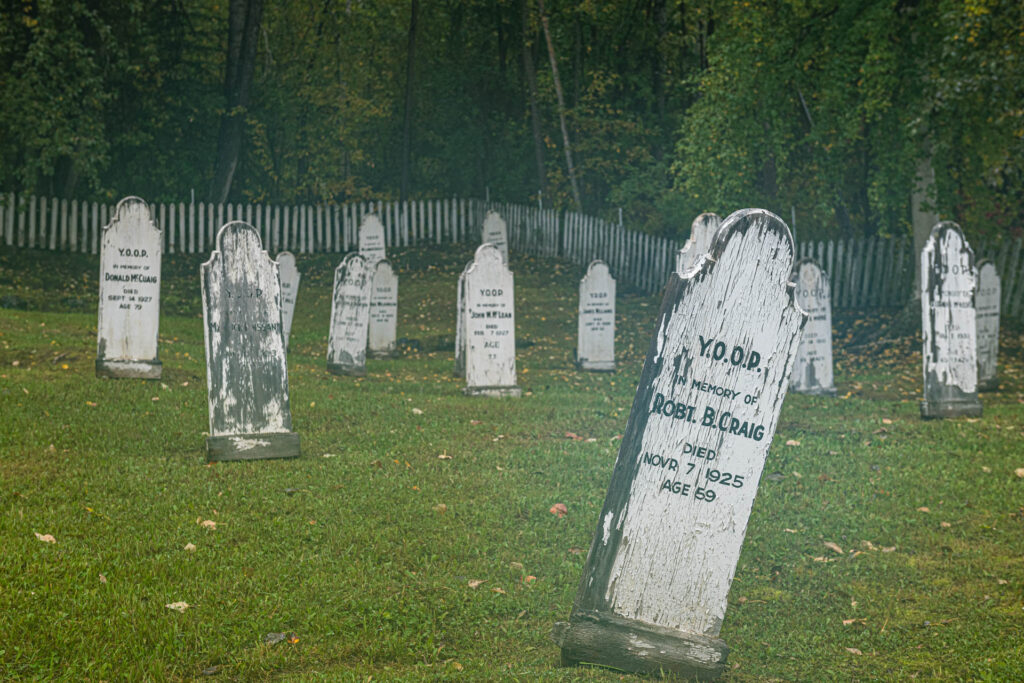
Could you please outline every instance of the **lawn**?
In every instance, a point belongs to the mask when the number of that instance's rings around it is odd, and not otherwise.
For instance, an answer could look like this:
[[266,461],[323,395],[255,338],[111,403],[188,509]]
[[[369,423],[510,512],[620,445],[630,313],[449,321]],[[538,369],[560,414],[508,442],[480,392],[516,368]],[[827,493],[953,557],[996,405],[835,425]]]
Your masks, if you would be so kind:
[[[100,380],[94,376],[98,258],[10,249],[0,252],[0,297],[15,307],[0,312],[0,680],[510,680],[589,681],[640,680],[608,669],[561,667],[549,628],[568,616],[633,397],[658,305],[657,298],[619,291],[616,374],[578,373],[572,366],[579,267],[515,255],[519,380],[525,395],[518,401],[464,397],[452,372],[455,281],[471,250],[425,248],[392,254],[400,279],[399,332],[405,352],[397,360],[369,360],[367,378],[334,377],[324,370],[331,281],[339,256],[298,257],[302,279],[289,356],[292,416],[304,452],[298,460],[205,464],[207,413],[198,257],[165,256],[160,351],[165,376],[160,381]],[[919,418],[920,352],[914,337],[866,345],[864,332],[883,318],[837,315],[837,398],[788,395],[758,492],[721,635],[732,648],[726,680],[1024,680],[1024,479],[1014,472],[1023,467],[1024,337],[1019,324],[1003,321],[1000,391],[983,395],[984,418],[925,422]],[[569,510],[563,518],[549,511],[558,502]]]

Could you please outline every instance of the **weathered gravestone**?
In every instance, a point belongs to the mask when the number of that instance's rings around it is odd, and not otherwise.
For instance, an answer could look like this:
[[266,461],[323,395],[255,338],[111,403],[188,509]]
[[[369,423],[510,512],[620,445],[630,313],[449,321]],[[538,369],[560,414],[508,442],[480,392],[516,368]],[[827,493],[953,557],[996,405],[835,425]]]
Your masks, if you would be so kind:
[[365,257],[367,262],[371,268],[378,261],[386,258],[386,251],[384,227],[379,218],[376,214],[366,214],[361,222],[358,233],[358,252]]
[[514,279],[500,252],[493,244],[483,244],[476,250],[474,260],[465,273],[464,290],[465,363],[467,384],[463,393],[472,396],[521,396],[521,390],[516,384],[514,298]]
[[697,264],[701,258],[710,251],[713,238],[722,221],[718,215],[713,213],[702,213],[691,223],[691,235],[682,248],[677,252],[676,267],[676,272],[682,274]]
[[369,314],[368,342],[369,356],[376,358],[392,357],[396,355],[398,284],[398,280],[389,261],[382,260],[377,262],[373,275]]
[[100,271],[96,374],[101,377],[157,379],[161,377],[162,367],[158,357],[158,340],[162,243],[161,232],[154,223],[145,200],[129,196],[118,203],[114,218],[103,230]]
[[975,293],[978,367],[978,386],[980,390],[990,391],[998,389],[997,366],[999,329],[1000,325],[1000,310],[1001,282],[994,263],[988,260],[983,260],[978,264],[976,278],[977,288]]
[[491,244],[498,248],[501,253],[505,263],[508,264],[509,256],[507,238],[507,227],[506,223],[496,211],[488,211],[482,226],[482,235],[481,244]]
[[729,215],[716,236],[708,259],[685,276],[671,275],[605,501],[568,623],[556,623],[552,637],[561,648],[563,663],[589,662],[640,672],[670,671],[703,678],[714,678],[725,669],[728,646],[718,637],[757,486],[785,395],[805,314],[797,307],[789,280],[794,254],[791,234],[780,218],[766,211],[750,209]]
[[581,369],[597,371],[613,371],[615,367],[614,347],[616,294],[616,283],[610,274],[608,266],[601,260],[594,260],[588,267],[587,273],[581,281],[579,291],[578,341],[577,352],[577,363]]
[[372,285],[372,266],[361,253],[349,253],[335,270],[327,358],[327,370],[333,374],[362,376],[366,374],[365,364],[368,341],[369,310]]
[[232,222],[223,226],[217,234],[216,249],[201,267],[201,272],[210,428],[207,446],[209,460],[244,460],[293,457],[299,456],[299,436],[292,431],[285,346],[282,326],[281,295],[278,265],[262,248],[260,237],[256,229],[244,222]]
[[455,330],[455,357],[453,374],[458,377],[465,377],[466,337],[466,317],[465,280],[466,274],[475,261],[469,261],[458,278],[456,300],[457,316]]
[[921,296],[923,344],[924,399],[921,404],[922,418],[935,418],[981,415],[982,407],[977,395],[977,355],[974,298],[975,285],[974,270],[974,254],[956,223],[943,221],[934,226],[921,254]]
[[836,392],[834,385],[833,370],[831,304],[830,286],[827,274],[812,259],[802,259],[795,264],[792,276],[797,304],[809,316],[801,334],[794,368],[791,375],[790,390],[799,393],[834,396]]
[[280,277],[281,293],[282,297],[281,302],[283,336],[286,349],[289,347],[290,331],[292,325],[301,275],[296,268],[294,255],[286,251],[279,253],[277,260]]

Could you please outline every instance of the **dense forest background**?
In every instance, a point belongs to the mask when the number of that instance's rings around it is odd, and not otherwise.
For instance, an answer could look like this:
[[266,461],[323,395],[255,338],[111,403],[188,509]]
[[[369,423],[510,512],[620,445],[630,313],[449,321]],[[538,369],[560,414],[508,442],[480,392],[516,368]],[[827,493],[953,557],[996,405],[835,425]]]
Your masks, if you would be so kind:
[[622,208],[629,226],[658,234],[684,236],[697,213],[759,206],[796,220],[802,237],[904,234],[911,230],[915,187],[919,206],[960,222],[973,235],[1019,234],[1024,224],[1024,4],[1017,0],[749,0],[119,0],[0,0],[0,190],[89,199],[137,194],[151,201],[196,201],[318,202],[458,195],[561,206],[608,216]]

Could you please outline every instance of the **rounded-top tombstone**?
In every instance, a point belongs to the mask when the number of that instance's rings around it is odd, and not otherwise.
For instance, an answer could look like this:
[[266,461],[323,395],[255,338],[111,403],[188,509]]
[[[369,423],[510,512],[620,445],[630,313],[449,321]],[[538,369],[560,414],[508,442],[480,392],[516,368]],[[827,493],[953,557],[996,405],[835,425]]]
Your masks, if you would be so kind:
[[616,284],[606,263],[600,260],[593,260],[588,267],[586,275],[582,278],[579,289],[577,364],[583,370],[611,372],[615,370],[614,342],[615,330]]
[[291,330],[301,275],[297,269],[294,255],[286,250],[278,254],[277,261],[279,269],[282,298],[281,302],[283,335],[286,349],[288,349]]
[[709,252],[715,234],[721,225],[722,219],[715,213],[705,212],[695,218],[691,225],[691,233],[689,238],[682,248],[677,252],[676,272],[683,274],[697,264],[702,257]]
[[358,231],[358,252],[364,256],[371,267],[378,261],[387,258],[384,226],[379,217],[374,213],[370,213],[363,216]]
[[795,263],[792,278],[795,288],[796,300],[801,309],[807,313],[808,319],[803,329],[791,378],[790,390],[798,393],[833,396],[837,394],[834,385],[832,341],[831,295],[828,276],[814,260],[804,258]]
[[504,219],[495,211],[492,210],[487,212],[482,226],[481,237],[481,244],[493,244],[501,253],[505,263],[507,264],[509,259],[507,232],[507,225]]
[[519,397],[522,390],[517,386],[515,350],[514,279],[499,250],[493,244],[483,244],[476,250],[474,260],[465,273],[464,290],[464,332],[466,380],[465,394],[470,396]]
[[976,340],[974,254],[956,223],[945,221],[934,226],[921,253],[921,293],[923,352],[924,398],[921,404],[921,413],[923,418],[937,418],[981,415],[982,407],[977,395],[977,349]]
[[216,249],[201,267],[201,273],[210,427],[207,447],[209,460],[245,460],[299,456],[299,436],[292,431],[285,346],[282,326],[281,295],[278,265],[263,249],[258,231],[248,223],[237,221],[223,225],[216,236]]
[[369,312],[368,335],[368,352],[372,358],[389,358],[397,356],[397,338],[398,278],[388,260],[384,259],[377,262],[374,268]]
[[975,302],[978,357],[978,386],[980,390],[990,391],[998,389],[998,376],[997,367],[1000,318],[1001,282],[994,263],[987,259],[977,263]]
[[780,218],[767,211],[750,209],[734,213],[725,220],[712,245],[711,258],[702,259],[698,267],[670,277],[605,500],[568,623],[556,624],[552,635],[566,664],[585,662],[644,672],[670,671],[710,679],[726,669],[727,647],[719,634],[755,494],[789,382],[800,329],[806,317],[796,302],[790,280],[794,251],[790,231]]
[[327,368],[332,374],[362,376],[366,374],[370,299],[372,286],[372,270],[374,266],[360,253],[349,253],[335,269],[327,357]]
[[162,245],[162,234],[151,217],[149,208],[144,200],[133,196],[122,199],[116,207],[114,218],[103,230],[101,246],[96,371],[100,377],[157,379],[161,377],[162,367],[158,357],[158,342]]

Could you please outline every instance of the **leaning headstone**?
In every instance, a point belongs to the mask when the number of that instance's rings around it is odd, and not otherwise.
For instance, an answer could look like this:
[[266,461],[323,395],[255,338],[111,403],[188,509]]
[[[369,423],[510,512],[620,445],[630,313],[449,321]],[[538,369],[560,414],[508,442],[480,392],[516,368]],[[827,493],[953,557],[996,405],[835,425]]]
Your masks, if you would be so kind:
[[465,369],[466,337],[465,278],[467,272],[474,262],[470,260],[458,278],[456,300],[457,316],[455,330],[455,356],[453,373],[457,377],[465,377]]
[[983,260],[977,266],[977,287],[975,295],[978,362],[978,386],[980,390],[991,391],[998,388],[997,366],[1000,314],[1001,282],[994,263],[989,260]]
[[383,260],[377,262],[373,276],[369,312],[368,349],[370,357],[379,358],[396,356],[398,279],[389,261]]
[[154,223],[146,202],[138,197],[128,197],[118,203],[114,218],[103,230],[100,271],[96,373],[100,377],[157,379],[161,377],[162,367],[158,357],[158,340],[162,243],[161,232]]
[[466,271],[464,284],[466,379],[465,394],[470,396],[517,397],[522,393],[516,382],[514,299],[514,279],[500,252],[493,244],[483,244],[476,250],[474,261]]
[[289,346],[290,332],[294,316],[296,302],[301,276],[296,267],[294,255],[286,251],[279,253],[277,261],[279,268],[282,298],[281,302],[283,334],[286,350]]
[[327,370],[333,374],[363,376],[367,373],[365,366],[368,336],[370,297],[372,286],[372,266],[361,253],[351,253],[346,256],[335,270],[327,358]]
[[728,649],[719,634],[755,494],[789,382],[804,314],[797,306],[789,280],[794,252],[791,234],[781,219],[767,211],[750,209],[734,213],[725,220],[712,245],[711,256],[697,269],[671,274],[598,525],[583,572],[569,622],[556,624],[552,636],[561,649],[563,664],[594,663],[639,672],[667,671],[710,679],[725,670]]
[[258,231],[245,222],[229,222],[218,231],[215,250],[208,261],[201,266],[201,273],[209,410],[208,459],[212,461],[295,457],[299,455],[299,436],[292,431],[285,346],[282,326],[281,295],[278,265],[263,249]]
[[976,341],[974,254],[956,223],[945,221],[934,226],[921,254],[921,292],[923,352],[924,399],[920,405],[923,418],[937,418],[981,415],[982,407],[977,395],[978,358]]
[[715,213],[702,213],[691,223],[691,233],[689,238],[682,248],[677,252],[676,267],[676,272],[682,274],[697,264],[702,257],[709,252],[715,233],[721,225],[721,218]]
[[482,228],[482,235],[481,244],[492,244],[499,249],[506,264],[508,263],[509,256],[507,240],[507,227],[506,223],[496,211],[488,211],[485,218]]
[[609,270],[607,264],[600,260],[594,260],[588,267],[587,273],[581,281],[579,289],[578,340],[577,353],[577,363],[581,369],[596,371],[615,371],[614,343],[615,329],[616,283]]
[[790,390],[798,393],[834,396],[836,392],[834,385],[832,343],[831,297],[828,276],[817,263],[810,259],[802,259],[795,264],[792,276],[797,304],[809,316],[802,332],[790,384]]
[[363,218],[358,231],[358,252],[365,257],[371,269],[377,261],[387,258],[386,253],[384,227],[379,218],[376,214],[366,214]]

